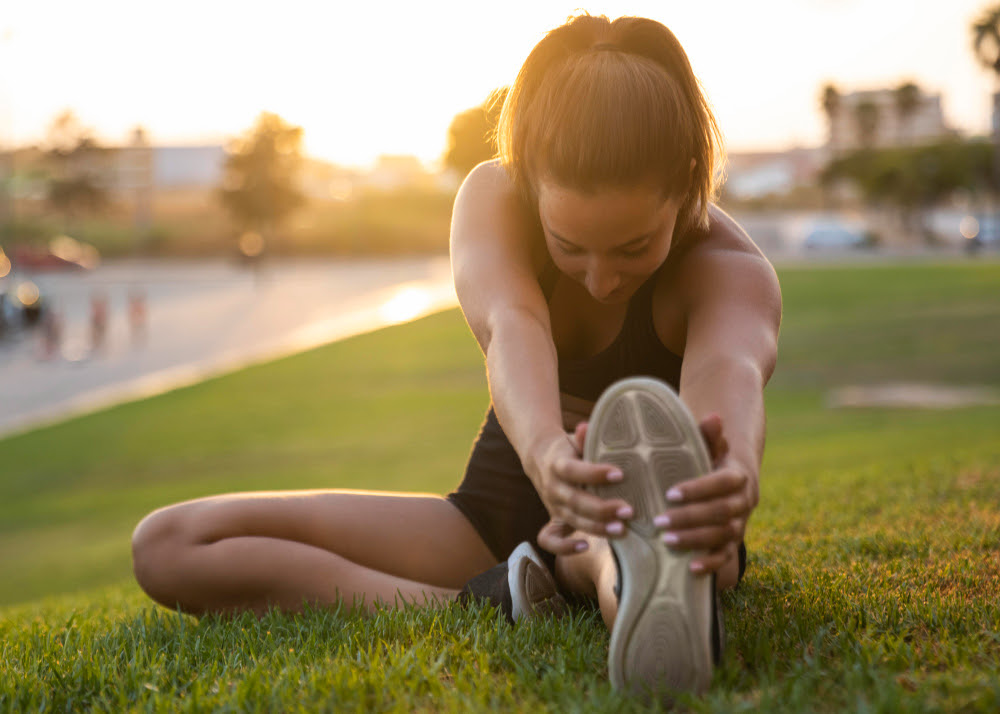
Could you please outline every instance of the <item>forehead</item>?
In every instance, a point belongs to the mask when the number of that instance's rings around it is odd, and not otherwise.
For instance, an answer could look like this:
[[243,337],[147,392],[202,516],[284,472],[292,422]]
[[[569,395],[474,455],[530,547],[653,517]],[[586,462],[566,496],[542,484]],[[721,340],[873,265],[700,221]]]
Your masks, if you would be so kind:
[[539,214],[545,229],[563,239],[582,244],[610,239],[618,241],[634,239],[659,228],[672,211],[676,214],[675,202],[664,198],[659,187],[643,184],[629,188],[609,188],[586,192],[545,182],[539,184],[538,197]]

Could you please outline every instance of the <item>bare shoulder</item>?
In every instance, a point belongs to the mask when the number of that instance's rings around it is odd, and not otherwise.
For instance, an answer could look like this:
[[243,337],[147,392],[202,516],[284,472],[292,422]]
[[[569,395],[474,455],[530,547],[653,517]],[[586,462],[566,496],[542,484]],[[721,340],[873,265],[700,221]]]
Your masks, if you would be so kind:
[[537,217],[528,210],[505,170],[496,159],[477,165],[464,180],[457,194],[453,210],[451,240],[452,253],[462,253],[464,248],[474,245],[477,253],[486,250],[490,252],[497,250],[508,255],[512,252],[535,263],[539,262],[539,242],[535,240],[538,230]]
[[737,222],[715,205],[710,210],[711,221],[710,228],[679,255],[671,271],[680,291],[679,295],[690,311],[707,302],[739,301],[745,307],[752,306],[780,316],[781,296],[777,275],[771,263]]
[[544,262],[544,242],[540,240],[537,218],[528,208],[499,162],[487,162],[476,167],[464,181],[457,195],[452,216],[450,243],[451,262],[457,296],[467,321],[484,351],[490,343],[493,328],[498,321],[514,314],[526,315],[548,326],[548,310],[538,279]]

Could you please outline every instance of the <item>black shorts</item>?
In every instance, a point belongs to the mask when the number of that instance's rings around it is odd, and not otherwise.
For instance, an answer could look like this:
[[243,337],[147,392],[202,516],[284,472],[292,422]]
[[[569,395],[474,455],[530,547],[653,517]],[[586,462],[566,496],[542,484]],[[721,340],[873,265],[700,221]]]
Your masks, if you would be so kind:
[[[469,521],[498,561],[504,561],[519,543],[529,541],[538,550],[551,568],[556,558],[538,546],[537,537],[539,531],[549,520],[548,512],[523,468],[519,457],[503,431],[491,405],[472,450],[464,477],[458,488],[447,497]],[[742,580],[746,565],[746,546],[741,542],[739,550],[739,580]]]

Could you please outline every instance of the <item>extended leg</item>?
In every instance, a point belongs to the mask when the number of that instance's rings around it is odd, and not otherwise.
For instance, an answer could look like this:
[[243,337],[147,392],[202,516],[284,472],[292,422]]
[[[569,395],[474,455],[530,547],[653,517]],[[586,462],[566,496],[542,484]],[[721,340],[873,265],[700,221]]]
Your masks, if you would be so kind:
[[[613,627],[618,608],[618,599],[614,591],[618,576],[610,546],[606,539],[578,533],[571,537],[587,539],[589,547],[583,553],[566,556],[561,556],[556,559],[556,577],[559,584],[577,594],[597,599],[603,619],[609,630]],[[719,591],[735,587],[738,581],[739,563],[735,556],[730,558],[716,576],[716,587]]]
[[196,614],[245,610],[262,612],[272,606],[296,611],[305,603],[332,604],[341,600],[370,610],[379,603],[393,605],[403,602],[422,605],[451,599],[469,578],[497,562],[470,524],[449,502],[439,496],[332,491],[240,493],[194,500],[154,511],[138,525],[132,538],[136,578],[149,595],[162,604]]

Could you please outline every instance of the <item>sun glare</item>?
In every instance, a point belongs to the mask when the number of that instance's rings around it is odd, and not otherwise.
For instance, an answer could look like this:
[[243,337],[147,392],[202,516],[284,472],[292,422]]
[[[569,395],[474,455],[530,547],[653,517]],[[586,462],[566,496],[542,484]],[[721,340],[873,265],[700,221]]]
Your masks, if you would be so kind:
[[396,324],[412,320],[426,313],[431,308],[433,301],[431,296],[426,289],[414,287],[402,287],[379,308],[379,315],[387,324]]
[[961,234],[965,239],[970,240],[974,239],[979,235],[980,229],[979,223],[975,217],[971,216],[966,216],[961,220],[959,229]]
[[17,299],[25,306],[33,306],[38,302],[40,295],[39,288],[33,282],[27,281],[22,283],[17,287],[16,292]]
[[[954,0],[944,20],[937,0],[916,0],[908,6],[907,31],[901,32],[896,5],[872,0],[800,3],[772,0],[761,6],[731,0],[704,6],[648,0],[596,0],[583,4],[558,0],[512,0],[500,12],[492,5],[441,0],[421,4],[319,3],[294,0],[281,18],[264,7],[246,6],[239,33],[228,32],[232,10],[228,4],[180,0],[156,15],[156,34],[139,21],[92,27],[92,17],[131,17],[133,5],[122,0],[94,0],[89,3],[60,3],[60,23],[51,23],[50,3],[14,3],[0,23],[0,65],[20,68],[0,78],[0,132],[23,142],[40,141],[55,114],[71,107],[102,141],[117,143],[138,123],[147,127],[154,143],[214,142],[240,134],[264,108],[304,128],[304,149],[313,156],[347,165],[370,166],[380,154],[411,154],[431,163],[441,158],[449,124],[455,115],[484,101],[491,91],[512,81],[531,47],[548,31],[581,9],[614,17],[631,13],[661,20],[677,33],[708,92],[731,147],[774,147],[795,141],[819,144],[826,136],[817,96],[823,81],[836,81],[847,91],[892,84],[906,77],[945,95],[947,117],[960,129],[984,130],[988,116],[989,76],[976,65],[968,44],[968,21],[983,0]],[[249,37],[266,39],[267,52],[247,51]],[[217,58],[238,55],[237,65]],[[776,16],[778,25],[761,19],[766,14]],[[176,41],[182,41],[185,52],[173,52]]]

